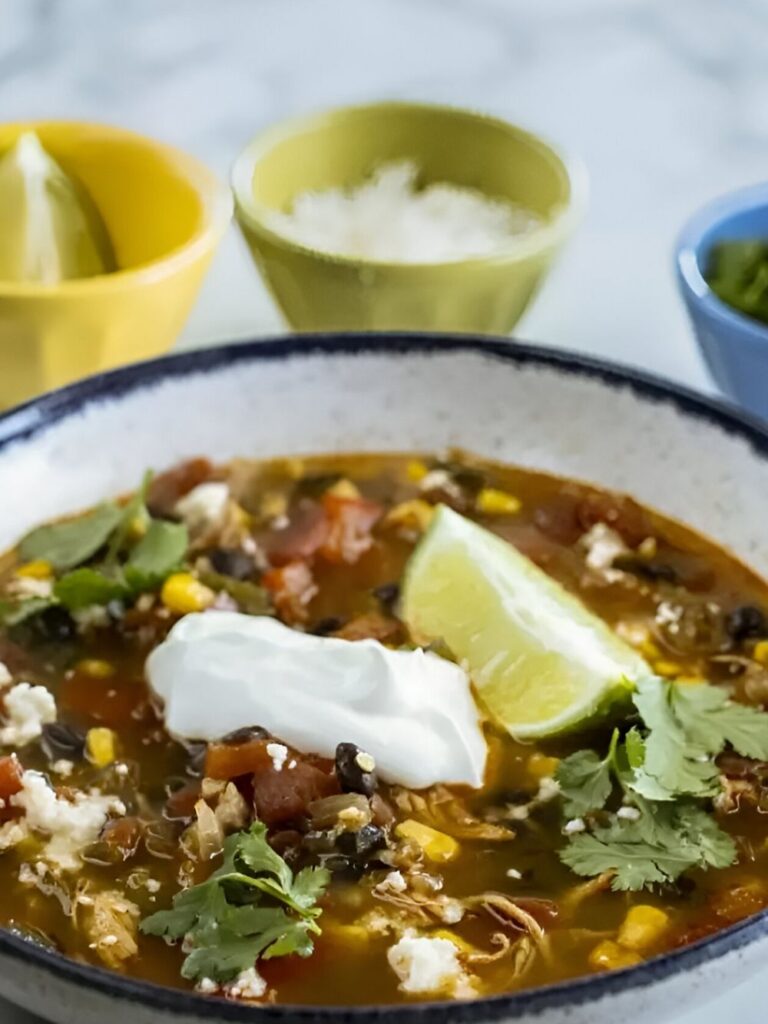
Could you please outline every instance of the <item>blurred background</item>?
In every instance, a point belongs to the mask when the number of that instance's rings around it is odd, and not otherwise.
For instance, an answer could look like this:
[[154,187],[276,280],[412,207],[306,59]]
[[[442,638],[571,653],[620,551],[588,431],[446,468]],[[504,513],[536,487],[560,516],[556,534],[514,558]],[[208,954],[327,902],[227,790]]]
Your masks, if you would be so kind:
[[[440,101],[486,110],[533,129],[584,158],[592,182],[587,218],[516,333],[521,338],[643,365],[698,387],[710,387],[677,294],[672,265],[674,238],[692,210],[714,195],[762,179],[768,164],[768,3],[761,0],[487,0],[165,0],[0,0],[0,107],[3,121],[29,117],[73,117],[113,122],[164,139],[199,156],[224,177],[242,146],[260,129],[284,117],[342,103],[398,98]],[[232,226],[180,340],[183,347],[277,332],[285,329]]]

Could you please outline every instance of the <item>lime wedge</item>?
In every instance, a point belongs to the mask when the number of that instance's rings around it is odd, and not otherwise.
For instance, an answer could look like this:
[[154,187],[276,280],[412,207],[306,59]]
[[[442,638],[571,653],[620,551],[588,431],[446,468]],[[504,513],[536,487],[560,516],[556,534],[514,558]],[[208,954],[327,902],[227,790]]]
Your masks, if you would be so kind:
[[481,700],[492,717],[518,739],[547,737],[583,726],[629,695],[633,681],[652,672],[644,660],[583,604],[508,543],[446,507],[441,505],[407,566],[403,594],[403,615],[414,637],[420,644],[442,639],[460,663],[466,666]]
[[35,133],[26,131],[0,160],[0,281],[52,284],[68,279],[94,276],[116,270],[115,259],[105,225],[91,198],[80,184],[69,176],[44,149]]

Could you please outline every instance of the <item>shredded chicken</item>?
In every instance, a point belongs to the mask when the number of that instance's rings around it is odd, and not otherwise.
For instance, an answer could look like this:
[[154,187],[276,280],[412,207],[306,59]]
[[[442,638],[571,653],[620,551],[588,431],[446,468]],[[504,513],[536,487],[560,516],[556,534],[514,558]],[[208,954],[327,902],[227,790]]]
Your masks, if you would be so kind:
[[515,839],[515,832],[504,826],[484,821],[474,816],[460,799],[445,786],[437,785],[428,790],[423,794],[399,788],[393,789],[392,794],[394,801],[399,808],[439,830],[454,837],[468,840],[507,841]]
[[138,953],[136,938],[140,913],[139,908],[117,891],[105,891],[89,896],[90,904],[84,906],[82,917],[83,926],[93,948],[108,968],[116,969]]

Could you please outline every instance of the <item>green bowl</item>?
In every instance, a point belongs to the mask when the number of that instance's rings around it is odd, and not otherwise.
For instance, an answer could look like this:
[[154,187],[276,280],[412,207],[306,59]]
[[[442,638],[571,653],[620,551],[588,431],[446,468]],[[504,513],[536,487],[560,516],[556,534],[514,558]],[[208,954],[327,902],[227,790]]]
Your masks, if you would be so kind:
[[[394,102],[340,109],[287,121],[262,133],[247,146],[233,167],[232,180],[239,226],[268,287],[288,322],[295,330],[420,329],[508,334],[521,316],[556,255],[582,215],[587,190],[583,172],[538,137],[511,124],[478,113],[439,106]],[[292,242],[267,225],[269,211],[289,209],[296,194],[360,183],[381,163],[405,159],[417,164],[422,183],[449,182],[479,190],[490,196],[510,199],[542,216],[543,225],[492,255],[431,264],[386,262],[330,254]]]

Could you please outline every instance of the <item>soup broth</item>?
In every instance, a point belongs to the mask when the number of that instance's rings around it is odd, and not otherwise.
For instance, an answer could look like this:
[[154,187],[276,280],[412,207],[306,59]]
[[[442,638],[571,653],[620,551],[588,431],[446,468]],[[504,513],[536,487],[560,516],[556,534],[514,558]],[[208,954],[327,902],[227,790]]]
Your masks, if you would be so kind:
[[[767,584],[715,544],[623,496],[552,476],[453,453],[443,458],[395,454],[335,456],[212,465],[200,458],[155,476],[139,498],[125,499],[72,539],[33,534],[0,561],[4,624],[0,638],[5,724],[0,727],[1,925],[72,958],[150,981],[234,999],[301,1004],[367,1004],[494,995],[631,965],[705,937],[768,906],[767,765],[726,745],[717,755],[717,794],[697,796],[697,806],[734,845],[723,866],[693,864],[674,878],[617,890],[614,870],[576,871],[560,855],[567,844],[600,828],[634,826],[646,811],[615,783],[604,809],[567,814],[559,774],[564,760],[583,750],[603,758],[615,727],[622,738],[640,720],[631,706],[556,737],[521,742],[483,715],[488,754],[483,787],[440,784],[419,791],[381,780],[353,734],[332,759],[292,747],[247,720],[237,734],[205,741],[170,736],[144,670],[147,658],[186,613],[272,615],[295,631],[357,643],[371,639],[391,650],[413,649],[414,638],[400,615],[403,572],[437,505],[444,504],[505,540],[577,597],[644,658],[657,678],[694,689],[702,679],[756,710],[768,699]],[[253,958],[250,973],[235,953],[231,973],[213,955],[210,969],[184,967],[194,942],[168,941],[140,924],[222,868],[222,845],[250,831],[257,820],[267,829],[262,842],[296,878],[313,879],[311,943]],[[286,899],[260,889],[257,901],[227,881],[221,899],[305,919]],[[166,562],[131,555],[157,522]],[[435,656],[452,657],[435,642]]]

